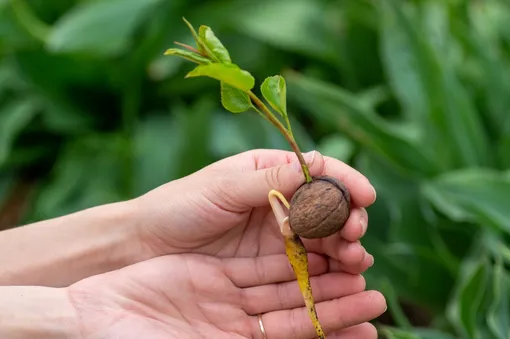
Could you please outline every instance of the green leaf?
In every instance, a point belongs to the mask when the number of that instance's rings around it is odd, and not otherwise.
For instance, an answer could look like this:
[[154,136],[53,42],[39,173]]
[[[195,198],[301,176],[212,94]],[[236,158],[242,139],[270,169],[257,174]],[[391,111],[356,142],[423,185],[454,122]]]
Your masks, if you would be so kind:
[[121,193],[125,187],[121,179],[125,169],[124,163],[125,141],[121,135],[110,135],[90,134],[76,139],[64,146],[64,150],[59,156],[50,176],[49,182],[42,186],[36,197],[32,207],[31,218],[37,220],[48,219],[67,214],[95,206],[123,200],[129,198]]
[[198,35],[196,31],[190,22],[183,17],[183,20],[186,24],[190,30],[196,43],[197,47],[198,51],[205,54],[206,51],[204,43],[200,37]]
[[213,63],[211,64],[198,66],[186,75],[186,78],[205,76],[210,77],[230,85],[238,89],[245,91],[250,91],[254,87],[255,81],[252,75],[248,72],[239,68],[236,64],[225,64]]
[[414,172],[420,175],[439,173],[441,166],[432,156],[429,149],[424,148],[422,144],[402,133],[383,119],[373,110],[367,107],[366,103],[359,100],[357,96],[335,85],[294,73],[289,73],[286,77],[290,89],[289,96],[297,103],[303,106],[314,118],[317,122],[344,134],[367,149],[379,154],[401,170]]
[[459,171],[447,173],[423,184],[422,190],[423,194],[427,197],[428,201],[450,218],[456,221],[464,221],[476,223],[483,225],[491,226],[496,229],[510,234],[510,210],[507,205],[510,200],[510,172],[499,172],[491,170],[473,169],[468,169]]
[[304,0],[262,0],[258,1],[231,2],[234,4],[229,11],[232,20],[238,30],[249,36],[269,44],[279,49],[294,51],[310,57],[329,61],[338,62],[338,37],[332,32],[334,28],[325,23],[329,8],[314,1]]
[[163,3],[163,0],[105,0],[83,2],[64,14],[54,26],[47,43],[47,47],[50,51],[64,53],[79,53],[94,54],[102,56],[112,56],[124,52],[129,46],[131,36],[140,23],[154,10],[158,4]]
[[176,169],[176,178],[181,178],[201,169],[212,162],[209,144],[212,132],[211,128],[214,109],[216,106],[214,100],[208,97],[204,97],[195,103],[190,107],[178,106],[178,109],[173,112],[176,117],[175,125],[179,127],[180,135],[178,149],[178,153],[173,162]]
[[252,107],[251,101],[248,95],[244,92],[221,81],[221,102],[224,108],[233,113],[240,113],[244,112],[248,110]]
[[[174,116],[164,112],[166,114],[159,114],[152,112],[148,117],[140,121],[135,132],[133,143],[134,143],[134,181],[135,189],[134,194],[138,196],[144,194],[153,189],[173,179],[177,179],[177,168],[176,163],[181,160],[178,158],[179,152],[179,147],[177,147],[183,139],[183,135],[179,134],[180,128],[177,124]],[[172,145],[172,147],[162,147],[162,145]]]
[[164,54],[165,55],[167,56],[172,55],[178,56],[198,64],[210,64],[211,60],[208,59],[199,54],[189,51],[180,49],[172,48],[171,49],[167,49]]
[[8,158],[13,143],[18,134],[28,125],[37,113],[37,108],[35,103],[28,98],[22,101],[15,101],[0,108],[0,166],[2,166]]
[[344,137],[339,134],[332,134],[321,139],[317,150],[322,154],[326,156],[332,157],[341,161],[348,163],[351,157],[354,153],[355,149],[354,145],[352,141]]
[[389,339],[455,339],[455,337],[447,333],[441,332],[435,329],[423,328],[403,329],[385,326],[379,331]]
[[210,51],[210,54],[208,54],[211,58],[218,62],[225,63],[231,63],[231,59],[228,51],[221,42],[216,36],[210,27],[202,25],[199,29],[199,36],[207,47],[208,51]]
[[452,322],[463,335],[462,337],[477,339],[483,339],[481,327],[478,326],[479,322],[479,317],[484,312],[481,308],[484,297],[488,286],[489,276],[489,263],[486,256],[482,248],[477,247],[468,258],[465,259],[460,273],[458,277],[458,284],[454,291],[453,296],[447,309],[447,315]]
[[[404,5],[398,0],[380,2],[382,22],[383,42],[386,63],[394,89],[405,108],[409,115],[419,116],[420,124],[424,124],[421,140],[437,153],[435,157],[451,169],[466,166],[488,166],[493,161],[488,138],[481,118],[478,114],[472,96],[457,75],[450,59],[450,50],[445,50],[442,44],[429,41],[431,33],[420,30],[421,25],[416,23],[421,17],[408,10],[414,8]],[[450,48],[454,43],[448,43],[446,47]],[[449,17],[443,13],[442,18]],[[448,22],[440,25],[448,26]]]
[[271,106],[274,109],[278,112],[283,116],[287,116],[287,112],[286,83],[284,78],[280,75],[276,75],[265,79],[261,86],[261,93]]
[[510,316],[508,287],[510,282],[508,278],[508,275],[503,265],[503,260],[499,256],[494,267],[494,272],[492,280],[493,288],[493,298],[487,314],[487,322],[490,330],[495,337],[499,339],[507,339],[510,332],[510,323],[509,318]]

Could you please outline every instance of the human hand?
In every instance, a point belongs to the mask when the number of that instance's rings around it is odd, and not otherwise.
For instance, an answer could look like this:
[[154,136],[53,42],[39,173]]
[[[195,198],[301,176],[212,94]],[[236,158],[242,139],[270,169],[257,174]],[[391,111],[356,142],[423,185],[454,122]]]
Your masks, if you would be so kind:
[[[316,337],[315,331],[310,321],[292,271],[285,254],[279,254],[246,258],[220,258],[195,254],[184,254],[159,257],[118,270],[85,279],[69,287],[68,292],[71,302],[76,310],[81,337],[85,339],[142,338],[160,339],[167,338],[191,339],[198,338],[243,338],[264,339],[256,316],[261,313],[267,339],[289,338],[306,339]],[[329,338],[376,339],[377,335],[375,327],[367,322],[382,314],[386,308],[385,300],[378,291],[365,291],[365,282],[362,276],[339,272],[322,256],[309,254],[311,282],[317,304],[318,315]]]
[[[268,192],[272,189],[278,190],[289,199],[304,181],[302,171],[294,153],[280,150],[254,150],[230,157],[217,162],[191,175],[164,185],[135,200],[140,220],[142,238],[156,255],[189,252],[211,254],[223,257],[251,257],[285,252],[280,230],[268,202]],[[305,155],[312,176],[330,175],[343,181],[351,193],[352,209],[350,217],[342,230],[336,234],[326,238],[303,241],[308,251],[327,255],[345,271],[355,274],[362,273],[373,264],[373,257],[364,250],[359,241],[366,231],[369,216],[364,208],[375,202],[375,191],[367,179],[356,170],[335,159],[323,156],[317,152],[312,152]]]

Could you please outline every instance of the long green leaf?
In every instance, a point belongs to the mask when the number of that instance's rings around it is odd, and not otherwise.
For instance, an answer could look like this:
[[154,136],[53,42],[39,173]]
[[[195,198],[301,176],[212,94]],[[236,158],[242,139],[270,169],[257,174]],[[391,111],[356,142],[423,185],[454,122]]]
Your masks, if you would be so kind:
[[[492,159],[488,139],[483,128],[482,121],[478,115],[472,99],[454,72],[453,68],[445,54],[444,48],[429,41],[427,33],[419,30],[420,25],[416,24],[417,17],[410,15],[400,1],[390,0],[380,2],[383,21],[383,33],[385,60],[391,73],[392,83],[408,111],[415,115],[425,115],[421,120],[426,122],[423,140],[435,150],[437,158],[452,168],[467,166],[485,166],[491,164]],[[405,68],[401,68],[400,61]]]
[[463,265],[461,273],[458,279],[458,284],[448,307],[447,313],[449,318],[456,326],[458,330],[462,333],[464,337],[472,339],[480,339],[485,338],[482,334],[484,330],[478,326],[479,322],[479,318],[483,312],[481,308],[483,299],[487,290],[489,279],[489,265],[485,253],[480,251],[481,249],[477,248],[470,257],[466,259]]
[[503,261],[501,257],[498,257],[494,268],[494,272],[492,281],[493,287],[493,298],[487,316],[487,321],[489,328],[494,336],[499,339],[507,339],[510,332],[510,316],[508,287],[510,281],[508,278],[508,274],[503,265]]
[[409,330],[386,326],[382,327],[380,332],[385,335],[389,339],[455,339],[455,337],[447,333],[442,332],[437,330],[425,328],[414,328]]
[[142,21],[151,11],[155,10],[157,5],[163,2],[162,0],[106,0],[83,2],[67,12],[55,24],[47,42],[47,47],[52,51],[61,53],[65,52],[95,54],[102,56],[116,55],[126,50],[131,39],[131,35]]
[[477,223],[481,226],[487,225],[504,232],[510,233],[510,210],[507,205],[510,200],[510,172],[500,172],[489,170],[470,169],[455,172],[447,173],[431,181],[424,183],[422,189],[423,193],[432,204],[450,218],[457,221],[465,221]]
[[432,175],[441,171],[441,164],[436,163],[430,156],[430,151],[404,134],[399,132],[352,94],[335,85],[294,73],[290,73],[285,76],[289,86],[289,96],[297,103],[303,106],[319,121],[340,131],[366,148],[380,155],[404,171],[411,171],[418,175]]
[[12,102],[0,108],[0,168],[7,159],[11,150],[13,143],[18,135],[34,117],[37,113],[37,106],[32,100],[28,99],[24,101]]
[[236,64],[225,64],[213,63],[211,64],[198,66],[186,75],[186,78],[205,76],[210,77],[223,82],[244,91],[249,91],[254,87],[255,81],[252,75],[248,72],[239,68]]

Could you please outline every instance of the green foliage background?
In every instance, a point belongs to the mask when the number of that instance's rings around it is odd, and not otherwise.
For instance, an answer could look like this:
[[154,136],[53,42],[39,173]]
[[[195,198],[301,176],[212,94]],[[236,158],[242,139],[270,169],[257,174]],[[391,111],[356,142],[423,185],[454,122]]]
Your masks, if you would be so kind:
[[[217,159],[252,148],[290,148],[275,128],[254,114],[229,114],[221,107],[218,82],[210,79],[182,79],[193,66],[188,62],[161,54],[176,41],[194,43],[182,19],[183,15],[194,25],[209,25],[229,50],[236,63],[253,74],[260,83],[268,75],[283,74],[287,80],[289,105],[294,133],[303,151],[315,149],[350,163],[369,177],[379,192],[377,203],[369,209],[370,227],[363,243],[377,261],[366,275],[370,287],[383,291],[389,303],[388,313],[378,321],[380,332],[389,338],[509,338],[510,186],[510,22],[510,6],[505,0],[335,0],[239,0],[235,1],[161,0],[26,0],[0,0],[0,203],[9,214],[14,202],[22,207],[17,225],[139,195],[165,182],[186,175]],[[20,186],[28,193],[19,199]]]

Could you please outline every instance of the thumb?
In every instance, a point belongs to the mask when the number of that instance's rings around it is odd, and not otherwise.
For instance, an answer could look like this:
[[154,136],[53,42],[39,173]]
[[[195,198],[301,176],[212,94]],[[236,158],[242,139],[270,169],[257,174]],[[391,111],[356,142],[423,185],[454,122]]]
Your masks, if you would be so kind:
[[[271,189],[280,191],[288,200],[292,196],[299,187],[306,181],[300,164],[296,157],[293,162],[272,167],[249,172],[242,172],[229,180],[231,184],[226,190],[232,205],[244,210],[253,207],[260,207],[268,205],[268,194]],[[311,175],[319,175],[323,172],[324,166],[324,158],[318,151],[312,151],[302,155],[309,168]]]

